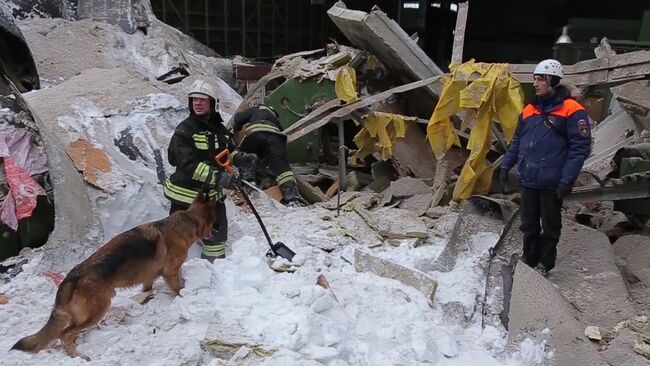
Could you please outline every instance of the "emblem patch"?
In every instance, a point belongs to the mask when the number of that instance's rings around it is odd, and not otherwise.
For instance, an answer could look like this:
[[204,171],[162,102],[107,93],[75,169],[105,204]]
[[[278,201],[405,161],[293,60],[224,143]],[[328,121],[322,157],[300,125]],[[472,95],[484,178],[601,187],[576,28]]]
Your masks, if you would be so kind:
[[584,138],[589,137],[590,135],[590,133],[589,122],[583,119],[582,119],[578,121],[578,127],[580,135]]
[[546,126],[550,128],[554,128],[555,127],[557,123],[555,117],[551,115],[547,116],[546,115],[545,124]]

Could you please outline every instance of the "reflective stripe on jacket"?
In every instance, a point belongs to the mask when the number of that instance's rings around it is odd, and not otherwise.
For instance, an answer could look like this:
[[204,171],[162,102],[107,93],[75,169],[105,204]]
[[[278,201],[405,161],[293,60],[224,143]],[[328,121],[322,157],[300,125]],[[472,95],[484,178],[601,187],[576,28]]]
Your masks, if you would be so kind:
[[[213,160],[216,155],[225,149],[235,150],[230,134],[222,123],[221,117],[217,114],[208,121],[199,118],[192,114],[178,125],[171,139],[168,149],[168,158],[171,165],[177,168],[165,182],[163,188],[165,196],[171,200],[184,203],[191,203],[206,181],[214,182],[216,173],[222,170]],[[225,197],[223,190],[212,189],[209,195],[221,198]]]

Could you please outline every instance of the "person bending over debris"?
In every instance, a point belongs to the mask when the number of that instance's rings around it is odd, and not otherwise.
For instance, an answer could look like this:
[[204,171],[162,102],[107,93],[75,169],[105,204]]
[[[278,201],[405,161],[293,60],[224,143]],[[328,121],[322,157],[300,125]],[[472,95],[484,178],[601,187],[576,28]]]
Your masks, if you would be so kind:
[[[271,107],[260,105],[236,113],[234,117],[233,128],[236,133],[242,130],[244,136],[239,146],[239,151],[254,154],[260,159],[264,159],[269,165],[277,183],[282,192],[285,204],[292,206],[304,206],[306,203],[299,193],[297,183],[287,158],[287,136],[282,132],[277,113]],[[256,161],[247,156],[242,154],[234,157],[235,164],[242,168],[242,175],[246,180],[253,181],[255,177]]]
[[225,258],[225,245],[227,238],[227,220],[224,200],[226,196],[224,189],[233,188],[239,184],[239,173],[235,169],[231,175],[225,171],[216,164],[214,157],[225,149],[234,150],[234,144],[231,136],[226,127],[222,124],[223,120],[217,108],[217,92],[213,86],[201,80],[196,80],[188,96],[190,115],[176,127],[168,148],[168,155],[169,163],[177,169],[165,182],[163,188],[165,197],[171,201],[170,215],[177,211],[187,209],[207,181],[210,185],[209,196],[219,198],[216,207],[217,217],[209,238],[201,240],[202,252],[201,257],[212,262],[217,258]]
[[524,235],[522,261],[544,275],[554,268],[557,254],[557,244],[560,237],[562,224],[561,211],[563,198],[570,193],[585,160],[590,153],[591,135],[587,112],[578,102],[571,98],[569,89],[559,83],[563,76],[562,65],[556,60],[550,59],[539,62],[534,71],[534,79],[535,99],[525,107],[520,115],[515,135],[501,165],[498,178],[505,183],[508,179],[509,170],[518,163],[517,175],[521,188],[521,230]]

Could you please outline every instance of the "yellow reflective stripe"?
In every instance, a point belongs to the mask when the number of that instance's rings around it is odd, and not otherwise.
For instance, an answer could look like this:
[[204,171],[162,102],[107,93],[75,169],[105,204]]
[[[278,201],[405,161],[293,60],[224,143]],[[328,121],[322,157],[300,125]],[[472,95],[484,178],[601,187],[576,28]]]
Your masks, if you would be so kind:
[[[195,145],[195,147],[200,150],[208,150],[209,146],[208,143],[208,139],[207,135],[203,134],[194,134],[192,135]],[[218,149],[219,145],[218,139],[216,137],[215,139],[215,149]]]
[[290,181],[295,181],[294,174],[292,171],[288,171],[281,174],[276,177],[276,183],[277,181],[278,185],[281,185]]
[[[193,190],[187,189],[174,184],[168,179],[165,182],[163,187],[164,193],[166,196],[177,201],[191,204],[197,196],[198,192]],[[218,199],[222,199],[226,197],[226,192],[222,189],[212,189],[209,193],[209,197],[215,197]]]
[[253,133],[258,132],[270,132],[278,134],[284,135],[284,133],[280,131],[278,127],[273,126],[265,124],[252,124],[247,127],[245,132],[245,136],[248,136]]
[[208,256],[220,256],[225,254],[225,243],[207,244],[204,243],[202,246],[202,253]]
[[208,179],[208,175],[210,172],[210,166],[203,162],[200,162],[194,172],[192,178],[195,180],[199,181],[204,182]]

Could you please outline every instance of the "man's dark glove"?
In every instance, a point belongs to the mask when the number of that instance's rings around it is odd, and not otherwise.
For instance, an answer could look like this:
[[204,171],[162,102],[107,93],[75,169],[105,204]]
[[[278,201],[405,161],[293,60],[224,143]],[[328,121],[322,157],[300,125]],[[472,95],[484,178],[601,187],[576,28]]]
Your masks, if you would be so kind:
[[509,179],[509,170],[501,168],[500,168],[498,173],[499,181],[503,183],[507,183]]
[[237,187],[241,185],[241,179],[238,170],[235,168],[233,168],[233,172],[229,173],[225,171],[216,172],[216,176],[215,181],[217,188],[232,189]]
[[561,200],[571,193],[572,189],[572,187],[562,184],[560,184],[556,189],[556,193],[557,197]]

